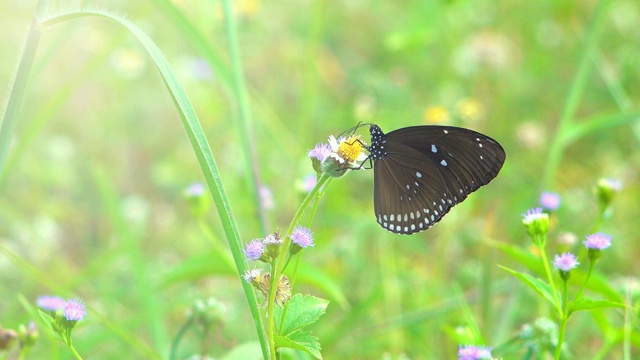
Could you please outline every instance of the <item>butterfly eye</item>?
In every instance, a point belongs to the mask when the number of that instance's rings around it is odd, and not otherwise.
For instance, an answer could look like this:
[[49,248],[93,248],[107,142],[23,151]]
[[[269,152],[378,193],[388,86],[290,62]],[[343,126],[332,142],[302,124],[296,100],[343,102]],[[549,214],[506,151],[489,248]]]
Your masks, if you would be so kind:
[[419,126],[403,128],[384,134],[377,125],[370,125],[371,142],[369,158],[374,162],[374,205],[377,222],[384,228],[394,233],[409,234],[425,230],[437,223],[452,207],[461,202],[471,193],[495,178],[503,165],[506,157],[504,150],[498,142],[487,136],[468,129],[444,126]]

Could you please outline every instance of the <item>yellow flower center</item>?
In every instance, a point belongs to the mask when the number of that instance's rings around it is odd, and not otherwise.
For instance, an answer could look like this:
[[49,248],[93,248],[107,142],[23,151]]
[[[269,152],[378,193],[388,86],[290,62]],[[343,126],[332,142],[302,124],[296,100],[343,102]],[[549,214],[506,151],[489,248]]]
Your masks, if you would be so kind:
[[359,140],[360,136],[355,136],[353,135],[344,141],[340,143],[337,154],[345,160],[350,163],[355,162],[358,158],[363,152],[364,148],[361,141]]

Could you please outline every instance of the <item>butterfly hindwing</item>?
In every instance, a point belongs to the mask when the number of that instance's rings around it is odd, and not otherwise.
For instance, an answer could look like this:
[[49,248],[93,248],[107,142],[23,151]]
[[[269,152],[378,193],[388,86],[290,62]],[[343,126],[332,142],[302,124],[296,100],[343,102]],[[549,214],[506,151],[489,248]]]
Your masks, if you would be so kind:
[[383,135],[378,128],[372,130],[372,148],[376,150],[374,161],[374,204],[377,221],[386,229],[396,233],[409,234],[425,230],[437,222],[455,205],[461,202],[472,192],[491,181],[497,174],[505,159],[504,150],[496,141],[486,136],[468,129],[442,126],[419,126],[400,129]]
[[405,149],[402,153],[391,152],[384,160],[376,161],[374,167],[374,208],[378,222],[386,229],[396,233],[409,234],[426,230],[441,219],[455,202],[456,195],[431,185],[445,182],[435,164],[413,149]]

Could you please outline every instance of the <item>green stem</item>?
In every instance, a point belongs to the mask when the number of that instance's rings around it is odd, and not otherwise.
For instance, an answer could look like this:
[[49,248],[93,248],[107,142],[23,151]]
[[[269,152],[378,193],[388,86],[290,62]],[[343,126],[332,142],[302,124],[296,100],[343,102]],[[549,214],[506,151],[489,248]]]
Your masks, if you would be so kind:
[[581,298],[583,292],[586,287],[586,285],[588,282],[592,273],[595,263],[595,261],[590,261],[589,268],[587,275],[576,296],[575,299],[578,300]]
[[74,355],[76,359],[81,360],[82,360],[82,358],[78,352],[75,349],[71,343],[69,343],[69,349],[71,350]]
[[194,320],[193,316],[191,316],[180,329],[174,340],[171,345],[169,360],[175,360],[177,357],[177,352],[178,346],[181,340],[186,333],[186,332],[190,327]]
[[539,245],[539,249],[541,254],[541,259],[545,269],[546,276],[551,288],[552,293],[558,313],[560,319],[564,318],[563,317],[563,312],[560,301],[558,298],[557,292],[550,268],[549,269],[549,264],[544,247],[544,242]]
[[[311,213],[307,222],[306,227],[310,228],[313,220],[320,200],[323,196],[326,189],[325,187],[316,194],[314,203],[311,210]],[[293,270],[290,277],[290,285],[292,290],[295,286],[297,278],[297,274],[301,260],[301,256],[303,251],[303,249],[297,254]],[[285,321],[289,303],[287,303],[284,308],[280,326],[281,329],[284,324],[284,320]],[[286,269],[292,257],[289,255],[283,269]]]
[[330,179],[329,175],[323,174],[318,181],[315,187],[307,195],[296,212],[284,237],[284,243],[281,249],[278,257],[272,264],[272,274],[270,290],[267,306],[267,334],[270,345],[270,352],[273,359],[275,359],[276,352],[275,346],[275,338],[276,332],[275,325],[274,312],[276,291],[280,276],[284,270],[285,258],[289,251],[291,240],[289,236],[292,232],[294,228],[299,222],[302,215],[312,199],[314,199],[318,192]]
[[567,281],[563,279],[563,286],[562,309],[562,314],[561,321],[560,330],[556,347],[555,356],[554,360],[559,360],[561,355],[562,346],[564,339],[566,327],[569,318],[568,309],[568,288]]
[[565,319],[563,318],[561,322],[559,334],[558,339],[558,344],[557,344],[554,358],[555,360],[559,360],[561,355],[562,345],[564,339],[566,327],[568,319],[569,318]]

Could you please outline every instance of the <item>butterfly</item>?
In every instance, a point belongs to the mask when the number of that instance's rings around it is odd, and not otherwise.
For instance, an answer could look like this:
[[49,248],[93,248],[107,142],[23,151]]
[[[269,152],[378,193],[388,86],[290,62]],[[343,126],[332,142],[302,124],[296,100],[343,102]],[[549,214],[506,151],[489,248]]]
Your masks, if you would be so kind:
[[385,229],[396,234],[411,234],[428,229],[443,218],[453,206],[463,201],[468,195],[495,178],[504,164],[506,156],[504,149],[497,141],[487,136],[468,129],[449,126],[415,126],[398,129],[385,134],[376,124],[368,124],[371,138],[370,146],[365,146],[369,153],[363,164],[368,160],[374,171],[374,209],[377,222]]

